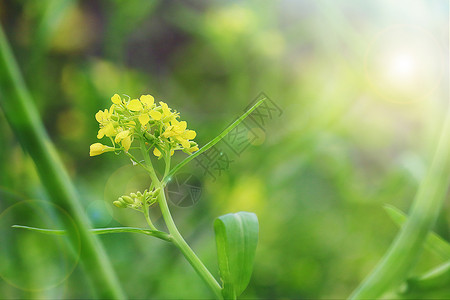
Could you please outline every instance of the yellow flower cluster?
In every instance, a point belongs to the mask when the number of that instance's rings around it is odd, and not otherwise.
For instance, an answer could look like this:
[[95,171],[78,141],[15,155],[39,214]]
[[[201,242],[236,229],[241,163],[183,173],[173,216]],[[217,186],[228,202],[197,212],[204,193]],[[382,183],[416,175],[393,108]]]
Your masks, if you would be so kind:
[[189,154],[198,150],[198,146],[193,140],[196,136],[196,131],[188,130],[186,121],[178,121],[179,113],[170,109],[166,103],[160,101],[158,106],[152,95],[143,95],[138,99],[123,99],[117,94],[111,97],[112,104],[110,108],[96,113],[95,117],[99,124],[100,128],[97,135],[98,140],[104,137],[109,137],[113,145],[112,147],[107,146],[100,143],[95,143],[90,146],[90,156],[95,156],[106,152],[123,150],[128,152],[132,144],[135,139],[143,139],[150,148],[154,147],[153,152],[155,156],[160,157],[168,154],[173,155],[175,150],[181,150]]

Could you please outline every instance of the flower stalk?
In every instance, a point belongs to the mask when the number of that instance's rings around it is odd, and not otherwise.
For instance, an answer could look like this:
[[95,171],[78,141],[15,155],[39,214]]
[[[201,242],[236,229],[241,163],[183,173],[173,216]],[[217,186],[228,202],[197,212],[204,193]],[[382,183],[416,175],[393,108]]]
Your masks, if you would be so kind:
[[[91,147],[91,157],[109,151],[119,152],[123,151],[131,160],[135,164],[139,165],[147,171],[151,179],[151,183],[148,191],[133,193],[128,196],[121,196],[114,204],[118,207],[135,209],[142,212],[151,230],[156,234],[161,235],[152,222],[149,213],[149,209],[153,203],[158,202],[168,233],[164,233],[168,240],[177,247],[218,299],[223,299],[223,288],[214,277],[184,239],[180,233],[171,215],[164,191],[165,186],[175,172],[196,157],[213,146],[229,133],[232,129],[239,125],[247,116],[263,103],[264,99],[259,101],[215,138],[200,149],[193,140],[196,136],[196,131],[188,130],[186,121],[178,121],[179,113],[170,109],[166,103],[160,102],[157,106],[152,95],[143,95],[139,99],[131,99],[125,100],[116,94],[111,98],[112,104],[109,110],[100,111],[95,115],[100,127],[97,138],[108,137],[112,142],[112,146],[106,146],[95,142]],[[164,174],[160,180],[156,174],[152,160],[149,154],[152,150],[153,159],[163,159],[165,163]],[[171,157],[177,149],[191,155],[171,169]],[[134,149],[131,145],[137,140],[142,160],[138,160],[130,151]]]
[[[151,205],[158,202],[165,223],[168,229],[168,240],[174,244],[183,254],[194,269],[210,288],[218,299],[222,299],[222,288],[203,263],[185,241],[175,224],[169,209],[164,191],[165,184],[163,180],[170,172],[171,157],[177,149],[190,154],[200,149],[192,139],[197,135],[195,131],[187,129],[187,122],[178,120],[180,114],[168,107],[167,103],[161,102],[157,106],[152,95],[142,95],[139,99],[123,99],[116,94],[111,97],[112,104],[109,110],[100,111],[95,115],[100,127],[97,135],[99,139],[106,137],[112,141],[112,146],[107,146],[100,143],[91,144],[90,155],[94,156],[111,151],[118,152],[123,151],[134,163],[143,167],[149,174],[151,181],[150,187],[142,193],[138,192],[119,197],[114,203],[119,208],[131,208],[142,212],[151,230],[155,232],[159,232],[151,220],[149,212]],[[151,150],[155,158],[164,159],[165,165],[163,179],[158,179],[150,155]],[[138,141],[138,146],[143,162],[130,153],[134,141]]]

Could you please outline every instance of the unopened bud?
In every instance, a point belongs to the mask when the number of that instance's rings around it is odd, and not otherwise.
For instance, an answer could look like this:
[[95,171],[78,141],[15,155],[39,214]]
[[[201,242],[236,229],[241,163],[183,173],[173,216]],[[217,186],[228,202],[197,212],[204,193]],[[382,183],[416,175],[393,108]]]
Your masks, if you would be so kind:
[[144,135],[145,139],[149,141],[149,142],[153,142],[156,138],[154,135],[149,133],[150,132],[145,132]]
[[114,205],[119,208],[126,208],[127,206],[127,204],[119,200],[117,200],[113,202]]
[[124,201],[125,202],[129,204],[135,203],[134,202],[134,200],[129,196],[123,196],[121,197]]

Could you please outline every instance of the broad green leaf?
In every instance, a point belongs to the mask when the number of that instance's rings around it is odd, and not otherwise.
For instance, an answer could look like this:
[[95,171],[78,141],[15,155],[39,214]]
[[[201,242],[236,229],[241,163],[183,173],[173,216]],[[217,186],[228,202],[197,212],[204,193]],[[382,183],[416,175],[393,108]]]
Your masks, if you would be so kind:
[[[446,261],[450,260],[450,244],[437,234],[433,232],[429,232],[429,233],[426,239],[424,247],[428,250],[434,253],[444,260]],[[395,207],[390,205],[385,205],[384,208],[393,221],[400,227],[407,221],[408,216]]]
[[[140,233],[156,237],[167,241],[171,241],[171,237],[166,233],[164,232],[132,227],[116,227],[114,228],[104,228],[90,229],[90,232],[97,235],[101,234],[116,233],[128,232],[133,233]],[[61,230],[45,229],[26,226],[18,225],[13,225],[12,228],[20,228],[35,231],[46,234],[55,235],[65,235],[67,231]]]
[[215,232],[219,267],[221,278],[223,282],[223,288],[222,292],[225,299],[235,299],[244,291],[248,284],[252,273],[253,265],[258,239],[259,226],[257,217],[254,213],[244,212],[237,212],[239,213],[227,214],[217,218],[214,223],[214,228]]

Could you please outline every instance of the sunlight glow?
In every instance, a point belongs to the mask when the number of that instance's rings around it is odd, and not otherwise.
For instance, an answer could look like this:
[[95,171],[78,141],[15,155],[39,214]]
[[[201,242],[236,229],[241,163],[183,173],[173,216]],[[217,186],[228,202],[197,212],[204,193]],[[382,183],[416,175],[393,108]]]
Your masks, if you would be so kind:
[[416,57],[411,53],[407,52],[399,52],[393,54],[388,60],[387,76],[390,80],[399,84],[411,81],[417,74],[419,67],[417,63]]
[[366,70],[369,81],[372,85],[383,98],[389,101],[400,102],[412,102],[427,99],[439,83],[442,75],[442,58],[439,45],[428,32],[420,28],[404,26],[395,26],[381,32],[370,46],[366,59]]

